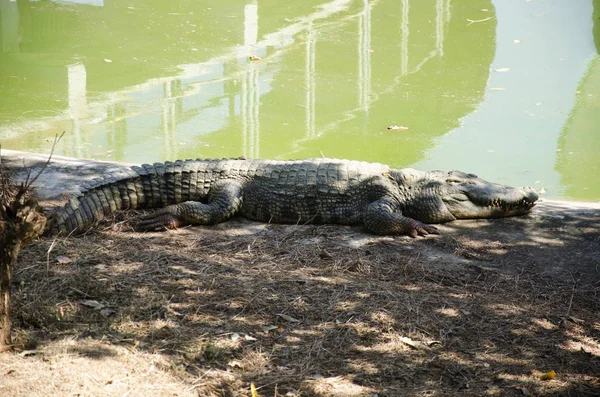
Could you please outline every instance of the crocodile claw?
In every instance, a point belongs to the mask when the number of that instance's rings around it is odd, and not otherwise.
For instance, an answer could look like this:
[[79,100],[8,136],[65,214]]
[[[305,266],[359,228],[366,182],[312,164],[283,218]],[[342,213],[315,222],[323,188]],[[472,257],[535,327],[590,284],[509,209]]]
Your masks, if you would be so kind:
[[411,225],[412,227],[409,233],[411,237],[415,238],[419,236],[425,236],[429,234],[439,234],[439,230],[435,227],[427,224],[416,221],[417,225]]
[[153,213],[142,217],[135,223],[134,227],[136,231],[156,231],[168,229],[175,229],[185,224],[180,218],[175,215],[171,213],[158,211],[158,212]]

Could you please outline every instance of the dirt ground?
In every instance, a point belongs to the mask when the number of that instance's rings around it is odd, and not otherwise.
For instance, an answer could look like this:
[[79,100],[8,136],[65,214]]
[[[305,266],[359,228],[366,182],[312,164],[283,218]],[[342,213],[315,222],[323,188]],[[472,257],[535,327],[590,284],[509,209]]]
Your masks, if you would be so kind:
[[[261,396],[600,396],[600,211],[597,206],[573,203],[541,202],[530,215],[516,218],[454,222],[440,226],[441,235],[422,238],[372,236],[355,227],[268,225],[238,219],[212,227],[192,227],[164,233],[134,233],[125,221],[131,214],[120,215],[83,235],[57,239],[43,238],[27,247],[20,256],[13,281],[15,353],[0,356],[0,396],[252,396],[251,384]],[[550,370],[557,374],[551,381],[539,378]]]

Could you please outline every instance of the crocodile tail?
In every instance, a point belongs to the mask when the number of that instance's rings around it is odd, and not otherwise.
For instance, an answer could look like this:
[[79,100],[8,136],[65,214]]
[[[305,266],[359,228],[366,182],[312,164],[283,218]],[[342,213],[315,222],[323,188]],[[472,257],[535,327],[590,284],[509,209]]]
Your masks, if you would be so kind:
[[104,177],[97,178],[90,182],[81,185],[81,191],[72,195],[66,205],[54,211],[51,217],[49,235],[80,233],[95,223],[119,210],[151,208],[159,208],[169,204],[174,204],[193,199],[197,196],[196,191],[197,178],[194,173],[198,168],[198,162],[191,160],[150,164],[132,167]]

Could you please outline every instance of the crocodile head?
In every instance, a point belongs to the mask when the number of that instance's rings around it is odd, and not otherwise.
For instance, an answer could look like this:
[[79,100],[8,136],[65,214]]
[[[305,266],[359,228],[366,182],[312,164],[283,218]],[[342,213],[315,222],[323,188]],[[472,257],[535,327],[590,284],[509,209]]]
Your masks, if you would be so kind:
[[527,214],[534,207],[538,197],[537,193],[530,187],[515,187],[489,182],[474,175],[458,171],[444,172],[440,171],[426,172],[421,172],[413,170],[402,170],[409,173],[404,175],[404,180],[410,179],[422,188],[421,193],[413,197],[407,212],[414,212],[410,209],[415,210],[419,202],[427,208],[418,210],[420,220],[431,223],[439,223],[457,219],[480,218],[493,218],[506,217]]

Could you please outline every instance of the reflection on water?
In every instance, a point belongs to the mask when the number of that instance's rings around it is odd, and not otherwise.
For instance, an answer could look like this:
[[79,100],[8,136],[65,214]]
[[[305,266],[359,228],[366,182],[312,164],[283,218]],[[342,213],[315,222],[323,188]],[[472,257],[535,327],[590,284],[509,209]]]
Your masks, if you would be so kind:
[[[600,200],[600,188],[581,190],[571,174],[569,157],[556,157],[561,129],[590,119],[589,112],[573,112],[578,85],[593,55],[592,1],[582,0],[570,4],[516,1],[478,2],[398,0],[310,0],[284,6],[272,0],[236,1],[205,5],[192,0],[108,2],[100,0],[44,1],[0,0],[0,137],[5,148],[48,152],[53,135],[67,130],[60,155],[137,162],[148,162],[179,158],[244,156],[270,158],[343,157],[385,162],[397,167],[416,165],[421,168],[459,168],[511,184],[533,184],[548,189],[550,196]],[[411,127],[406,133],[386,129],[391,124]],[[570,142],[567,127],[561,140]],[[504,67],[510,72],[493,72]]]
[[[537,2],[528,5],[521,1],[494,1],[498,23],[496,31],[496,49],[485,98],[477,110],[462,120],[461,126],[445,135],[416,166],[423,168],[435,168],[443,165],[443,159],[452,158],[453,153],[469,153],[454,157],[455,168],[465,168],[472,164],[491,164],[491,167],[475,171],[488,179],[525,185],[535,184],[538,188],[544,187],[554,197],[599,200],[600,194],[591,195],[581,187],[579,192],[564,190],[570,182],[564,179],[564,171],[556,167],[560,152],[559,137],[570,114],[578,105],[576,98],[579,84],[590,62],[596,55],[593,38],[592,1],[562,2]],[[594,136],[589,130],[585,135]],[[490,90],[501,87],[502,91]]]

